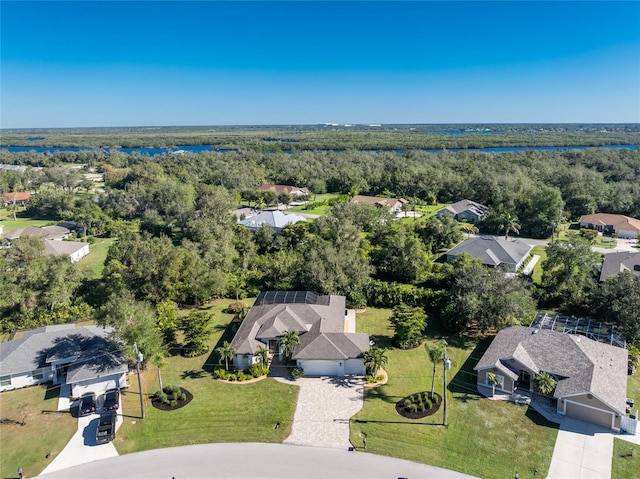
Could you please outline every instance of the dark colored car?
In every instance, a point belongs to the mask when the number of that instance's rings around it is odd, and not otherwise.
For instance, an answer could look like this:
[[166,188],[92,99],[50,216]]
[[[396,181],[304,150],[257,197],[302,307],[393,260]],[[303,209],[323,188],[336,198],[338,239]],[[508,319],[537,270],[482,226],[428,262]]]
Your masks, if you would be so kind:
[[119,406],[119,391],[116,389],[108,389],[105,394],[105,398],[103,406],[103,410],[107,411],[112,410],[117,410]]
[[102,412],[98,425],[96,435],[96,440],[97,444],[102,444],[111,441],[115,438],[115,433],[116,419],[117,413],[114,411]]
[[80,402],[79,412],[79,416],[83,416],[91,414],[96,411],[96,397],[94,393],[89,393],[82,396]]

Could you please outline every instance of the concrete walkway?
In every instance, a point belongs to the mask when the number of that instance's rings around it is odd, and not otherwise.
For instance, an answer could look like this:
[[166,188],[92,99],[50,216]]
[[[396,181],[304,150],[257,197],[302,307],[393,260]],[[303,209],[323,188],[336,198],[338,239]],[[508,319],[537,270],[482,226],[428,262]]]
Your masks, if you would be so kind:
[[251,478],[272,479],[334,479],[338,478],[387,479],[405,478],[418,479],[475,479],[469,475],[399,459],[371,454],[326,448],[314,448],[277,444],[245,443],[239,444],[228,443],[224,444],[204,444],[146,451],[89,463],[45,475],[46,479],[88,478],[115,479],[127,478],[150,479],[232,478],[237,479]]
[[548,479],[611,479],[611,474],[614,434],[608,429],[566,417],[560,426],[549,470]]
[[336,448],[346,450],[351,446],[349,439],[349,421],[352,416],[362,409],[364,403],[363,394],[363,380],[359,377],[336,378],[332,377],[323,377],[319,378],[300,378],[296,382],[283,378],[275,378],[279,381],[300,386],[300,390],[292,427],[292,434],[283,442],[287,444],[320,447]]

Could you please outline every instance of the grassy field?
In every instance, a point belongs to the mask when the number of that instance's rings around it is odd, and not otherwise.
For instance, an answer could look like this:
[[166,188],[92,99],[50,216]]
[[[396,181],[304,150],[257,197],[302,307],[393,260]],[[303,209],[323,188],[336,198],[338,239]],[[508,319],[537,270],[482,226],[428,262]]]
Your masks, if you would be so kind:
[[311,195],[310,199],[310,203],[318,203],[327,202],[319,207],[307,209],[307,204],[296,206],[289,206],[288,211],[319,215],[323,216],[327,214],[330,208],[330,207],[327,203],[331,200],[337,199],[341,196],[343,196],[338,193],[324,193],[326,194]]
[[612,479],[637,479],[640,475],[640,446],[620,439],[614,439],[614,448],[612,464]]
[[18,216],[14,221],[12,214],[5,209],[0,209],[0,222],[4,225],[3,232],[6,233],[29,226],[43,227],[57,224],[60,221],[43,220],[28,218]]
[[104,264],[109,248],[116,240],[115,238],[96,238],[96,241],[90,245],[90,253],[78,263],[88,271],[87,276],[91,279],[96,279],[101,277]]
[[[362,434],[367,434],[367,451],[401,458],[455,470],[485,478],[498,478],[513,477],[516,469],[521,477],[546,477],[557,434],[557,425],[548,422],[527,407],[499,401],[490,401],[480,396],[475,389],[475,376],[473,368],[488,345],[489,340],[465,342],[449,338],[448,355],[455,363],[448,372],[448,428],[443,427],[443,407],[435,415],[419,420],[407,420],[395,412],[395,403],[407,395],[431,389],[432,366],[423,347],[405,351],[394,349],[388,351],[389,363],[386,369],[389,377],[387,384],[365,390],[365,408],[351,420],[351,440],[357,446],[362,446]],[[391,311],[370,308],[364,313],[358,315],[358,331],[369,331],[379,347],[391,347],[390,338],[392,332],[388,320]],[[436,374],[436,392],[442,393],[443,383],[442,368],[439,364]],[[427,332],[435,339],[438,335],[437,328],[430,326]],[[527,451],[527,454],[514,454],[514,451]]]
[[545,246],[540,245],[534,247],[531,251],[531,256],[536,255],[541,256],[534,268],[532,274],[532,278],[533,282],[539,285],[542,283],[542,275],[543,271],[542,266],[547,257],[546,248]]
[[[0,417],[1,421],[0,432],[0,478],[17,477],[16,470],[21,466],[25,477],[36,477],[65,446],[77,429],[77,418],[73,418],[69,412],[57,412],[58,395],[59,387],[48,390],[46,386],[37,386],[13,391],[0,393]],[[15,423],[24,421],[26,425]],[[46,431],[46,440],[42,434]],[[46,459],[47,454],[52,455]]]
[[[151,449],[191,444],[225,442],[282,442],[290,433],[299,387],[283,384],[269,378],[248,384],[227,384],[213,379],[212,372],[217,365],[217,359],[213,353],[194,358],[171,357],[161,371],[163,383],[182,386],[193,394],[194,400],[185,407],[175,411],[160,411],[151,405],[150,396],[159,388],[157,368],[152,365],[142,375],[146,418],[140,419],[140,400],[136,376],[129,376],[130,388],[123,394],[124,422],[114,443],[119,453],[123,454]],[[232,316],[221,312],[231,301],[227,300],[215,303],[207,308],[213,315],[213,332],[210,343],[211,351],[224,340],[230,340],[233,335],[232,328],[228,327]],[[274,429],[274,425],[279,422],[281,427]]]

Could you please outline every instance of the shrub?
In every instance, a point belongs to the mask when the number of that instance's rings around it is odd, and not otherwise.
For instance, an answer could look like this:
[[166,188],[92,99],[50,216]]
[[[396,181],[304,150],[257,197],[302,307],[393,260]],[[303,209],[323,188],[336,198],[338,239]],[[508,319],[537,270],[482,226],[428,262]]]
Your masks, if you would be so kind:
[[412,403],[413,402],[409,399],[405,399],[404,404],[405,407],[409,407]]
[[217,368],[219,369],[215,369],[214,373],[215,377],[223,380],[227,380],[229,377],[229,372],[227,371],[223,368]]
[[425,405],[427,409],[431,409],[433,405],[433,401],[432,403],[431,399],[427,399],[425,403]]
[[255,378],[268,374],[268,369],[269,368],[260,363],[254,363],[248,368],[247,373],[254,378]]
[[161,402],[167,404],[169,402],[168,397],[166,393],[161,393],[160,397],[159,398]]
[[173,389],[173,386],[171,385],[165,385],[163,389],[163,392],[168,394],[172,393]]
[[242,312],[246,311],[247,307],[243,302],[236,302],[229,304],[229,305],[225,310],[224,312],[231,314],[237,315]]
[[177,400],[174,399],[170,401],[170,405],[174,407],[177,405]]
[[155,392],[153,397],[159,399],[160,399],[160,398],[163,393],[163,391],[159,389]]
[[418,408],[418,405],[414,403],[412,403],[409,407],[409,411],[412,412],[417,412]]
[[180,386],[173,386],[172,389],[172,394],[175,396],[181,392],[181,390]]
[[304,376],[304,370],[301,368],[296,367],[291,370],[291,376],[294,381]]
[[424,403],[420,403],[418,407],[418,409],[420,412],[424,412],[426,408],[425,409],[425,405]]

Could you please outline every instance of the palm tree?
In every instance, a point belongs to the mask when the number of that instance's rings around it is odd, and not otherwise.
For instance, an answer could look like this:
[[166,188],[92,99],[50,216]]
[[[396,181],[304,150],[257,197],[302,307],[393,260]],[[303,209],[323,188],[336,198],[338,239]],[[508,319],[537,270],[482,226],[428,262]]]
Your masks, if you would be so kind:
[[235,352],[235,348],[231,347],[230,343],[228,341],[224,341],[223,346],[216,348],[216,352],[220,353],[221,359],[225,359],[225,370],[229,371],[228,370],[228,361],[233,358]]
[[256,352],[255,355],[263,365],[268,366],[269,355],[269,351],[266,347],[262,346],[260,346]]
[[158,369],[158,377],[160,389],[162,391],[163,387],[161,372],[161,368],[165,366],[167,363],[167,361],[163,353],[157,352],[151,357],[151,361]]
[[508,240],[509,233],[512,232],[519,234],[520,228],[521,226],[518,221],[519,221],[516,215],[512,215],[506,211],[500,216],[501,222],[498,228],[498,231],[505,230],[505,240]]
[[495,386],[498,385],[502,385],[502,381],[498,378],[498,376],[493,373],[488,373],[488,378],[489,382],[492,386],[492,396],[496,395],[495,394]]
[[367,374],[373,377],[375,377],[380,369],[387,365],[388,361],[388,358],[386,354],[386,349],[376,347],[372,347],[362,355],[364,358]]
[[289,331],[286,331],[281,341],[282,345],[282,349],[286,362],[290,360],[292,355],[295,348],[299,343],[299,335],[297,331],[293,330]]
[[537,374],[534,378],[534,385],[537,392],[544,395],[548,396],[552,394],[556,387],[557,382],[550,374],[543,372]]
[[425,349],[430,359],[433,364],[433,371],[431,391],[431,399],[434,395],[435,386],[436,366],[444,361],[444,347],[448,344],[444,339],[432,346],[425,344]]

